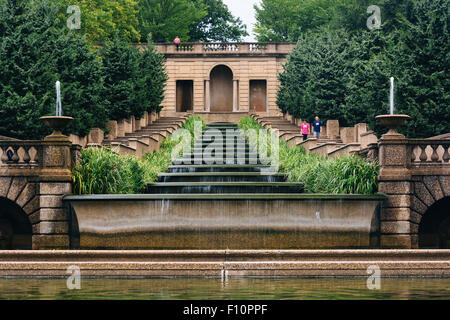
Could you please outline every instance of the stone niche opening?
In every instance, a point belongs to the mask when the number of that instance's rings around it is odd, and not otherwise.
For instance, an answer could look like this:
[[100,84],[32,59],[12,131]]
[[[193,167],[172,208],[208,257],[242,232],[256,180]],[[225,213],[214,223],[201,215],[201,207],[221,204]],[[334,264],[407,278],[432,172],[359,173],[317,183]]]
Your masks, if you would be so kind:
[[252,111],[261,112],[265,112],[267,109],[267,81],[265,80],[250,80],[250,103],[249,110]]
[[432,204],[423,216],[419,226],[419,248],[438,249],[450,249],[450,217],[449,213],[450,203],[450,197],[446,197]]
[[28,250],[32,248],[32,228],[27,215],[22,209],[22,208],[12,201],[8,199],[0,197],[0,250],[22,249],[26,249]]
[[233,74],[232,70],[228,67],[224,65],[218,65],[211,70],[210,77],[211,86],[210,89],[211,105],[210,112],[233,112]]
[[193,80],[179,80],[177,81],[176,82],[176,111],[179,112],[184,112],[193,111]]

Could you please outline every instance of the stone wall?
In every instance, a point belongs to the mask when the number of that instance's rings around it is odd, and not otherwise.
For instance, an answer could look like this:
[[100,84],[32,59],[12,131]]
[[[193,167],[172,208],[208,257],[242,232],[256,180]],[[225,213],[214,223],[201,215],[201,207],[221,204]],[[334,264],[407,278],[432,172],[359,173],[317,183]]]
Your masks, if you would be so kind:
[[[25,216],[25,224],[29,222],[32,228],[32,249],[69,249],[69,218],[62,202],[63,195],[72,193],[72,181],[71,170],[75,162],[79,158],[80,146],[74,146],[66,137],[49,141],[0,141],[0,151],[2,152],[0,170],[0,198],[7,198],[16,205]],[[15,154],[11,157],[7,156],[8,149]]]
[[[379,177],[379,191],[388,195],[388,200],[384,203],[381,218],[381,248],[419,248],[419,226],[428,209],[436,202],[450,195],[450,171],[448,151],[450,141],[440,140],[414,139],[408,139],[401,135],[382,135],[379,144],[379,160],[381,167]],[[417,148],[424,150],[420,154],[413,151]],[[425,152],[432,145],[433,152]]]
[[169,78],[166,88],[162,114],[169,115],[176,113],[177,80],[193,80],[193,112],[209,112],[211,105],[211,72],[215,67],[224,65],[230,69],[232,73],[233,94],[228,98],[234,101],[235,108],[229,112],[248,112],[250,107],[250,80],[266,80],[266,110],[263,114],[272,115],[280,115],[280,111],[276,104],[276,96],[279,83],[276,74],[282,70],[282,65],[286,60],[286,55],[291,51],[295,44],[282,44],[272,43],[265,45],[265,49],[254,47],[250,44],[236,44],[232,47],[227,45],[210,48],[205,48],[203,44],[182,44],[189,47],[189,50],[183,47],[183,50],[173,44],[156,44],[157,50],[166,56],[166,68]]

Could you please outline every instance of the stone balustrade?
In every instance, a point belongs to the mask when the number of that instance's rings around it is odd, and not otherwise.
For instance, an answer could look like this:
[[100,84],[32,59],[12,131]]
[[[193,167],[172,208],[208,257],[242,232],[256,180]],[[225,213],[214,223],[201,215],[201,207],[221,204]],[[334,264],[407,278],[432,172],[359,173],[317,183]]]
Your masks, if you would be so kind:
[[31,166],[35,166],[39,165],[40,154],[42,158],[42,141],[16,141],[13,140],[9,141],[0,141],[0,145],[1,161],[0,166],[5,166],[18,165],[22,166],[26,165]]
[[450,140],[441,140],[419,139],[409,139],[408,142],[410,146],[409,152],[412,166],[440,164],[449,164],[450,157],[449,152],[450,144]]
[[177,54],[207,55],[212,54],[277,54],[286,55],[294,48],[295,43],[258,42],[251,43],[213,42],[205,43],[197,42],[195,43],[182,43],[177,45],[173,43],[157,43],[155,46],[159,52],[166,55]]

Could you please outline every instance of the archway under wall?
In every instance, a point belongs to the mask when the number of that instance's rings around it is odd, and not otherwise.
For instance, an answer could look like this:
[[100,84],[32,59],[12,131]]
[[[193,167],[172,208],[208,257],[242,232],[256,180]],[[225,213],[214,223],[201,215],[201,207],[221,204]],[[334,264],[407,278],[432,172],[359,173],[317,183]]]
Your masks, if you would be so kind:
[[450,249],[450,195],[437,201],[427,209],[421,220],[419,227],[419,248],[442,249]]
[[32,227],[27,215],[19,205],[12,201],[4,197],[0,197],[0,250],[21,249],[32,249]]
[[233,112],[233,74],[232,70],[228,67],[224,65],[218,65],[211,70],[210,75],[210,91],[211,103],[210,112]]

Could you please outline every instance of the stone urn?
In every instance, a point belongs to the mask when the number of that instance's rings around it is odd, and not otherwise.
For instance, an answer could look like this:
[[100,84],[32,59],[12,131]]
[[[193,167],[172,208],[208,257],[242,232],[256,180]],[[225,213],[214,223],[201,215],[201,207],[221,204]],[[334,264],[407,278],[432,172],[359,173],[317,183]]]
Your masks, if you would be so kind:
[[397,128],[401,126],[409,119],[410,119],[410,116],[406,115],[399,114],[395,114],[393,115],[380,115],[375,117],[376,120],[380,121],[382,125],[388,128],[389,130],[385,135],[396,136],[400,136],[404,136],[398,132]]
[[62,130],[67,126],[69,122],[73,120],[73,118],[72,117],[62,116],[44,116],[46,117],[41,117],[40,120],[48,127],[52,129],[53,129],[53,133],[45,138],[44,140],[66,140],[69,138],[68,137],[62,134]]

